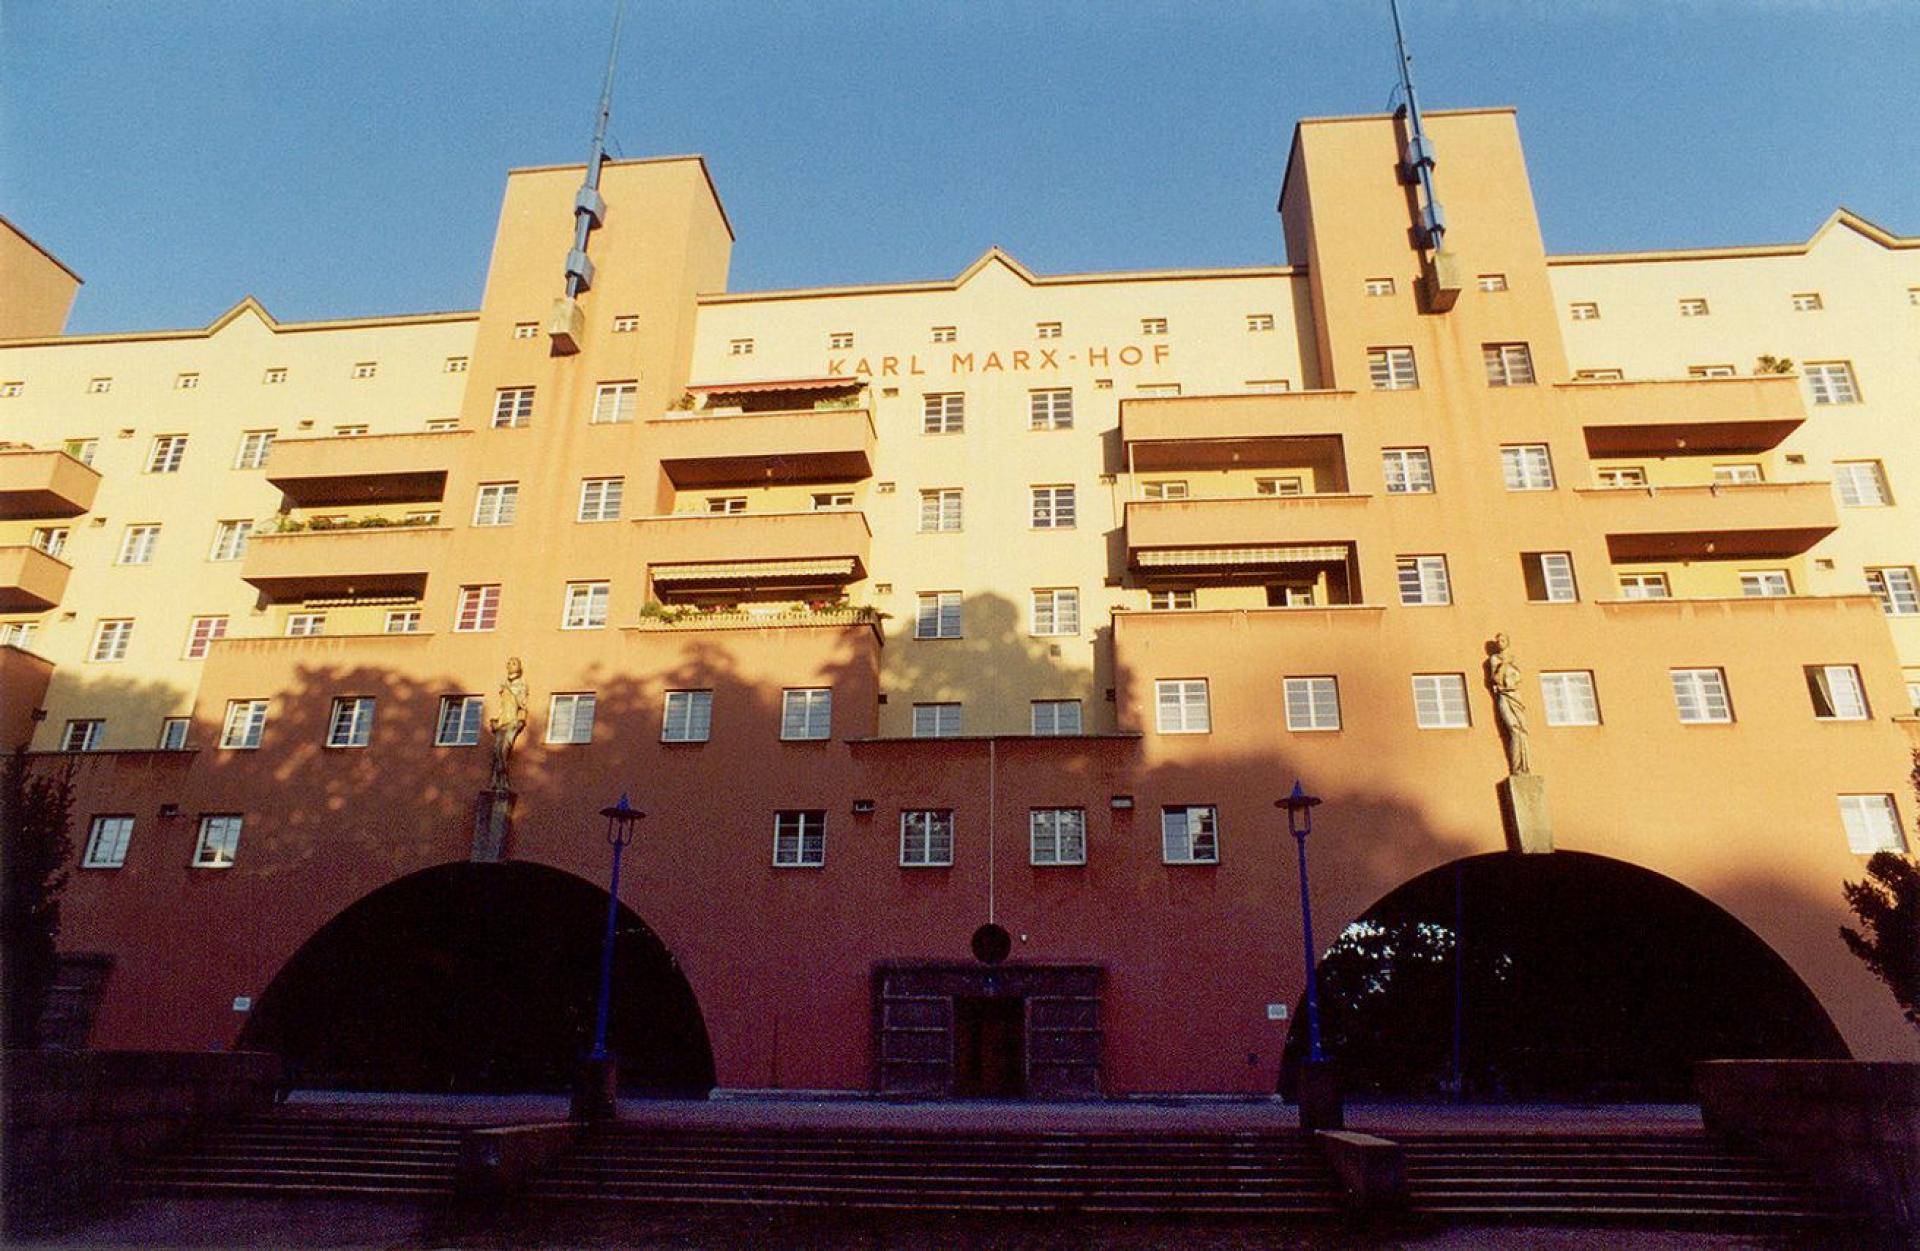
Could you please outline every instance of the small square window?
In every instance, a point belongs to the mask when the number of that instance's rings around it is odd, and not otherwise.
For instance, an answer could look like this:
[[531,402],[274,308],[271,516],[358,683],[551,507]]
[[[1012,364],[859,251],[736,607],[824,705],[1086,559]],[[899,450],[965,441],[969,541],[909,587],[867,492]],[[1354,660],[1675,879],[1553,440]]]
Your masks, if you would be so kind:
[[538,322],[517,322],[512,327],[512,338],[516,340],[532,340],[538,338]]
[[953,863],[954,822],[951,809],[933,810],[906,810],[901,813],[901,840],[900,863],[902,867],[948,867]]
[[851,350],[855,345],[855,337],[853,332],[830,332],[828,346],[830,350]]
[[1030,525],[1035,529],[1072,529],[1076,522],[1075,488],[1069,485],[1035,487],[1031,489]]
[[209,868],[228,868],[234,863],[243,826],[243,818],[236,814],[202,815],[199,824],[199,833],[192,867]]
[[1037,637],[1053,637],[1076,636],[1080,633],[1080,611],[1079,592],[1077,588],[1045,588],[1032,591],[1032,634]]
[[61,750],[65,752],[85,752],[97,750],[102,746],[105,720],[89,718],[68,720],[64,726]]
[[518,483],[503,483],[482,483],[477,489],[475,507],[472,522],[475,527],[492,527],[513,525],[517,510]]
[[613,317],[611,328],[612,333],[619,334],[633,333],[637,332],[639,325],[639,318],[637,314],[623,314]]
[[1040,339],[1058,339],[1062,337],[1063,329],[1062,322],[1036,322],[1036,337]]
[[1244,381],[1242,385],[1248,393],[1257,394],[1284,394],[1290,391],[1290,381],[1286,379],[1257,379]]
[[1164,679],[1155,681],[1156,709],[1156,730],[1162,734],[1205,734],[1211,732],[1210,702],[1207,679]]
[[1804,666],[1804,672],[1816,719],[1825,720],[1862,721],[1869,719],[1869,710],[1865,692],[1858,667],[1850,664]]
[[1162,812],[1163,862],[1169,864],[1214,864],[1219,862],[1218,817],[1216,807],[1208,806],[1167,807]]
[[1838,798],[1849,851],[1855,854],[1869,855],[1884,851],[1905,855],[1908,846],[1892,794],[1842,794]]
[[1341,724],[1337,679],[1331,676],[1315,677],[1287,677],[1283,682],[1285,728],[1295,732],[1340,730]]
[[566,588],[562,628],[568,630],[602,629],[607,625],[610,591],[610,583],[602,582],[569,583]]
[[102,376],[89,379],[87,386],[87,394],[105,394],[111,392],[113,380],[110,376]]
[[269,367],[263,372],[262,385],[275,385],[284,384],[288,379],[288,369],[284,367]]
[[534,407],[535,387],[510,387],[497,390],[495,405],[491,420],[491,428],[525,428],[530,422]]
[[1082,733],[1082,709],[1080,700],[1037,700],[1030,703],[1031,733],[1035,736],[1076,736]]
[[435,738],[435,746],[473,746],[479,744],[484,720],[484,698],[479,695],[449,695],[440,697]]
[[1545,444],[1504,445],[1500,450],[1503,482],[1507,491],[1541,491],[1554,489],[1555,483],[1549,447]]
[[634,420],[637,409],[637,381],[618,381],[598,384],[590,424],[609,424],[628,423]]
[[1600,308],[1596,302],[1574,302],[1569,307],[1570,320],[1577,321],[1589,321],[1601,319]]
[[705,742],[709,740],[711,729],[713,693],[709,690],[677,690],[665,692],[661,741],[675,743]]
[[309,612],[290,614],[286,621],[285,636],[292,638],[322,636],[325,632],[326,614]]
[[1859,403],[1859,394],[1850,362],[1807,362],[1802,370],[1811,392],[1813,403],[1817,405],[1834,405]]
[[1086,863],[1086,842],[1085,811],[1079,808],[1036,808],[1030,810],[1030,863],[1035,866],[1078,866]]
[[1070,388],[1049,388],[1029,391],[1029,428],[1033,430],[1063,430],[1073,427],[1073,394]]
[[962,733],[962,705],[956,702],[940,703],[915,703],[912,709],[911,736],[915,738],[934,738],[957,737]]
[[351,372],[351,378],[361,380],[374,378],[377,374],[378,368],[377,362],[363,361],[353,365]]
[[1833,481],[1839,501],[1844,507],[1883,507],[1892,505],[1891,493],[1882,463],[1878,460],[1833,462]]
[[1418,382],[1414,356],[1411,347],[1382,347],[1369,349],[1367,353],[1370,386],[1376,390],[1398,390],[1417,389]]
[[1436,555],[1426,556],[1404,556],[1396,558],[1396,568],[1401,604],[1409,606],[1443,606],[1451,603],[1449,575],[1445,556]]
[[1189,498],[1189,483],[1184,480],[1155,480],[1141,482],[1141,498],[1148,501],[1181,500]]
[[1430,454],[1427,448],[1391,448],[1382,450],[1382,466],[1386,494],[1421,494],[1434,492],[1434,483]]
[[127,848],[134,826],[134,817],[130,815],[95,816],[91,822],[89,834],[81,865],[86,868],[118,868],[124,865]]
[[917,597],[917,609],[914,638],[919,639],[957,639],[962,637],[962,593],[957,591],[921,592]]
[[1548,726],[1587,726],[1601,724],[1593,676],[1590,671],[1542,672],[1539,676],[1542,689],[1545,721]]
[[962,529],[963,511],[963,496],[960,488],[941,488],[920,491],[919,533],[947,533],[958,532]]
[[830,688],[804,688],[783,690],[782,707],[781,739],[788,741],[819,741],[831,738],[831,702],[832,692]]
[[1388,297],[1394,295],[1396,291],[1396,283],[1393,277],[1376,277],[1365,280],[1364,287],[1365,294],[1369,297]]
[[1197,606],[1197,591],[1189,588],[1154,590],[1149,591],[1149,609],[1156,611],[1183,611],[1194,610]]
[[445,359],[443,366],[443,372],[451,374],[467,373],[469,369],[469,358],[465,356],[451,356]]
[[1864,571],[1868,589],[1880,600],[1883,611],[1889,615],[1913,615],[1920,612],[1920,582],[1912,566],[1871,568]]
[[277,434],[274,429],[244,431],[236,453],[234,469],[251,470],[263,468],[266,464]]
[[1489,386],[1496,387],[1530,386],[1536,382],[1529,347],[1526,343],[1491,343],[1483,345],[1483,359]]
[[1596,484],[1602,488],[1615,489],[1644,488],[1648,482],[1644,467],[1636,466],[1613,466],[1596,468]]
[[200,382],[200,374],[196,372],[185,372],[177,375],[174,382],[174,389],[183,390],[197,389]]
[[1142,318],[1140,325],[1140,332],[1142,336],[1165,336],[1168,332],[1168,324],[1167,319],[1160,317]]
[[1686,724],[1732,723],[1733,718],[1724,670],[1718,668],[1670,669],[1670,677],[1680,722]]
[[25,382],[17,380],[0,382],[0,398],[17,398],[23,395]]
[[226,616],[201,616],[191,619],[189,635],[184,654],[184,659],[195,660],[205,658],[211,649],[212,643],[226,636],[230,618]]
[[423,613],[417,608],[388,610],[385,615],[383,632],[387,634],[410,634],[419,632]]
[[180,469],[188,442],[188,436],[184,434],[158,435],[151,445],[146,467],[146,472],[155,474],[176,472]]
[[1749,598],[1791,596],[1793,592],[1790,574],[1786,569],[1744,570],[1739,575],[1742,596]]
[[729,340],[729,356],[740,357],[753,355],[755,350],[755,340],[751,338],[738,338]]
[[773,863],[774,867],[820,867],[824,865],[824,845],[826,829],[826,813],[822,810],[778,811],[775,816]]
[[923,396],[923,434],[947,434],[964,432],[965,418],[965,397],[963,393],[931,393]]
[[228,700],[220,744],[223,749],[250,750],[260,748],[267,714],[268,701],[264,699]]
[[455,632],[480,632],[496,629],[500,600],[500,586],[496,584],[463,586],[460,591],[455,624]]
[[1721,363],[1723,364],[1706,364],[1689,366],[1687,372],[1688,378],[1731,378],[1737,376],[1737,370],[1734,365]]
[[1670,587],[1666,573],[1622,573],[1618,579],[1622,598],[1628,600],[1642,600],[1665,599],[1670,598]]
[[1679,312],[1682,317],[1703,317],[1709,314],[1708,302],[1705,298],[1692,297],[1679,300]]
[[617,521],[623,512],[624,478],[620,477],[583,479],[577,515],[579,522]]
[[1470,724],[1464,674],[1417,674],[1412,678],[1417,727],[1421,729],[1443,729],[1468,728]]
[[1246,325],[1248,333],[1260,333],[1271,332],[1275,330],[1275,317],[1269,313],[1246,314]]
[[559,693],[551,696],[545,741],[549,744],[574,745],[591,743],[596,709],[596,696],[592,693]]
[[1805,293],[1797,293],[1791,296],[1791,306],[1794,311],[1819,311],[1823,309],[1823,301],[1821,295],[1815,291]]
[[931,331],[931,341],[936,344],[953,343],[957,341],[957,328],[953,326],[934,326]]
[[1478,274],[1476,282],[1477,289],[1484,293],[1499,293],[1509,290],[1506,275],[1499,273]]
[[1572,603],[1578,600],[1571,554],[1564,552],[1522,553],[1523,574],[1528,601],[1542,603]]
[[106,663],[124,661],[128,652],[134,621],[130,619],[104,619],[98,622],[89,655],[90,661]]
[[331,748],[361,748],[369,745],[375,712],[375,700],[370,697],[338,697],[333,700],[326,745]]

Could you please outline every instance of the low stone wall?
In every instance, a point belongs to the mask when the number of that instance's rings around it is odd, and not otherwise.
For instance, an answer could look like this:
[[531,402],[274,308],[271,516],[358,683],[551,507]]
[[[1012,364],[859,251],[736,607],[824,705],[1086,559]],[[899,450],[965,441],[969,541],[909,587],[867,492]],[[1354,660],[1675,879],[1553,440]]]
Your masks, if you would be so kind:
[[280,1059],[272,1054],[103,1051],[6,1051],[4,1058],[4,1192],[8,1218],[29,1218],[81,1202],[106,1189],[126,1159],[152,1150],[197,1121],[269,1108],[280,1076]]
[[1837,1197],[1870,1211],[1879,1223],[1908,1232],[1920,1231],[1920,1063],[1833,1061],[1713,1061],[1696,1066],[1696,1087],[1707,1130],[1745,1143],[1805,1175]]

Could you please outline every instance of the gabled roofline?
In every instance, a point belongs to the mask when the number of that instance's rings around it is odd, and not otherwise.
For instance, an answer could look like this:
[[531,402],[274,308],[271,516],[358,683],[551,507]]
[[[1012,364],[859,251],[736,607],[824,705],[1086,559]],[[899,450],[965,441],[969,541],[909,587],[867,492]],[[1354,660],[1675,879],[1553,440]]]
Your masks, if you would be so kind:
[[293,334],[334,330],[368,329],[395,326],[477,321],[478,311],[434,312],[286,323],[278,322],[256,298],[248,294],[204,328],[49,336],[0,340],[0,347],[75,345],[93,345],[116,342],[145,342],[210,338],[246,312],[253,312],[274,334]]
[[[663,156],[619,159],[603,158],[602,168],[685,162],[693,162],[698,165],[712,199],[730,239],[737,242],[737,237],[704,157],[698,153]],[[585,162],[509,167],[508,176],[567,171],[577,171],[584,177],[586,169]]]
[[1899,236],[1842,206],[1835,209],[1805,242],[1610,253],[1581,253],[1547,256],[1548,266],[1563,266],[1646,262],[1765,258],[1803,255],[1813,250],[1835,227],[1844,227],[1889,250],[1920,249],[1920,236]]
[[0,215],[0,224],[10,230],[77,283],[84,285],[85,280],[44,246],[38,242],[7,217]]

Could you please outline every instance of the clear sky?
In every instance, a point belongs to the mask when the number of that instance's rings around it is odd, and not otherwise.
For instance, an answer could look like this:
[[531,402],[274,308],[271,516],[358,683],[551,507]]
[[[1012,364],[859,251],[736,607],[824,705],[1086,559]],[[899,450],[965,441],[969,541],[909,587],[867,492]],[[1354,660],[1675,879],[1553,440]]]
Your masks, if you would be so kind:
[[[704,153],[736,229],[732,290],[948,277],[996,242],[1039,272],[1277,263],[1283,255],[1274,203],[1295,119],[1385,110],[1397,79],[1386,0],[1019,0],[848,2],[630,0],[612,123],[619,154]],[[283,320],[477,307],[507,168],[585,160],[615,0],[0,0],[0,210],[85,277],[71,331],[201,326],[249,292]],[[1517,105],[1547,244],[1556,253],[1803,239],[1840,203],[1900,233],[1920,233],[1920,2],[1915,0],[1403,0],[1423,106]]]

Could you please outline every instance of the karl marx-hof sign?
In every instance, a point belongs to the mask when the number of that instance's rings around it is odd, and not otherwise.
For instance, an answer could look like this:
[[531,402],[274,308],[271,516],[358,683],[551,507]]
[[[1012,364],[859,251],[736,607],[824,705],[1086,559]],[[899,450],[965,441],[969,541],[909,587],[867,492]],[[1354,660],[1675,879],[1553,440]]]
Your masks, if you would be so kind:
[[931,354],[925,362],[919,354],[853,358],[845,357],[827,359],[826,375],[832,377],[862,376],[875,377],[926,376],[932,367],[954,375],[1005,372],[1057,371],[1071,367],[1098,368],[1132,368],[1148,363],[1158,366],[1170,360],[1170,344],[1155,344],[1146,349],[1132,344],[1115,349],[1108,346],[1089,347],[1075,352],[1057,348],[978,352],[948,352],[944,357]]

